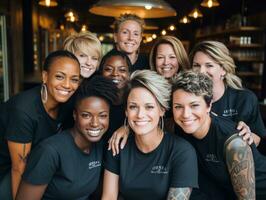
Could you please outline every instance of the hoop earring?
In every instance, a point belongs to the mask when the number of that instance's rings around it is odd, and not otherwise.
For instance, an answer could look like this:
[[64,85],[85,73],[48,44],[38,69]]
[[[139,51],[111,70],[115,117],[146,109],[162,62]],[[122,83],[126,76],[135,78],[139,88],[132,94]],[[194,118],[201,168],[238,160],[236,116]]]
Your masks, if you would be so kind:
[[48,96],[47,87],[45,83],[43,83],[41,87],[41,98],[43,103],[46,103],[48,98]]
[[123,126],[125,127],[123,128],[127,128],[128,126],[128,121],[127,117],[125,117]]
[[160,117],[159,126],[162,131],[164,131],[164,120],[163,116]]

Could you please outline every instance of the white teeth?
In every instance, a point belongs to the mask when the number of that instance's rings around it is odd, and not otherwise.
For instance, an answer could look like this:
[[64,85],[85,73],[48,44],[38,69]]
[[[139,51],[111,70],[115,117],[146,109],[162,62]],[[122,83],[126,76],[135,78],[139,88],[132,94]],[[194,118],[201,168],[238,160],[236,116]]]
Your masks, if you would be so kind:
[[171,69],[171,67],[165,67],[161,69],[164,71],[170,71]]
[[142,126],[147,124],[149,122],[147,121],[135,121],[135,124],[138,126]]
[[62,95],[68,95],[69,93],[69,91],[59,90],[57,91]]
[[116,84],[120,83],[120,81],[115,79],[113,79],[112,82]]
[[87,130],[87,133],[92,136],[97,136],[101,133],[101,129],[97,130]]
[[92,69],[93,68],[89,68],[82,66],[82,69],[87,71],[91,71]]
[[181,122],[185,125],[190,125],[195,121],[193,120],[186,120]]

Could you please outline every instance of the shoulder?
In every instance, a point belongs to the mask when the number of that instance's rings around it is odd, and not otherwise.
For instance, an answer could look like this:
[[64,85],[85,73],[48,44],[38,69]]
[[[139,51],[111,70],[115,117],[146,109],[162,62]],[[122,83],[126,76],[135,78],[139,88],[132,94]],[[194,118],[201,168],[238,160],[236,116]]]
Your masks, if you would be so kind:
[[61,132],[49,137],[40,143],[40,147],[41,145],[43,149],[49,149],[55,151],[67,151],[68,147],[69,149],[71,145],[71,136],[69,132],[69,130],[64,130],[66,131]]
[[241,89],[242,90],[231,88],[232,87],[228,87],[227,92],[228,90],[228,93],[236,97],[237,97],[238,100],[243,101],[257,101],[257,98],[255,94],[251,91],[245,88]]

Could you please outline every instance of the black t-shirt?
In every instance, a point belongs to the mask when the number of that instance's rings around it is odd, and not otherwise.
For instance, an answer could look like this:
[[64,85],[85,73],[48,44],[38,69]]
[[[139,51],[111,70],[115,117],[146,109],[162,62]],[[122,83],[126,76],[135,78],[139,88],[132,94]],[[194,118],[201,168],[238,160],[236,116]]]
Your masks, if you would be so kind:
[[149,199],[158,200],[165,200],[167,196],[170,187],[180,188],[185,187],[197,187],[198,185],[197,181],[198,177],[197,161],[195,151],[191,145],[183,139],[175,136],[171,134],[165,133],[161,142],[157,148],[151,152],[147,153],[140,152],[135,143],[134,136],[130,136],[126,145],[119,155],[113,157],[111,152],[108,150],[105,164],[105,168],[111,172],[119,175],[119,188],[122,195],[126,200],[145,200]]
[[256,96],[250,91],[246,89],[240,90],[234,89],[230,87],[227,87],[223,96],[217,101],[212,104],[212,111],[219,115],[230,119],[238,123],[239,121],[243,121],[250,127],[251,131],[257,134],[262,137],[266,137],[266,132],[262,118],[259,109],[258,101]]
[[7,173],[11,168],[11,162],[7,144],[7,140],[19,143],[27,143],[31,142],[33,148],[41,141],[46,138],[60,131],[62,127],[66,109],[59,111],[58,119],[52,119],[47,113],[44,108],[43,104],[41,100],[40,91],[40,87],[35,87],[35,88],[22,92],[12,97],[8,101],[1,105],[0,120],[0,177]]
[[132,68],[133,68],[132,72],[137,70],[150,69],[149,64],[148,56],[145,54],[141,54],[141,52],[138,56],[138,57],[136,61],[133,65]]
[[90,194],[95,190],[99,182],[101,170],[103,149],[102,142],[94,143],[93,144],[91,152],[87,154],[81,151],[76,145],[72,136],[68,130],[67,130],[59,134],[53,136],[47,139],[38,145],[30,155],[25,171],[23,175],[23,180],[34,185],[44,184],[48,184],[47,188],[43,196],[43,199],[54,199],[56,200],[61,199],[70,200],[74,199],[76,200],[87,199]]
[[[215,183],[221,188],[225,190],[229,194],[234,195],[233,189],[224,156],[224,145],[227,139],[232,135],[238,132],[235,128],[237,123],[225,118],[212,115],[212,120],[210,128],[207,134],[204,138],[200,140],[193,137],[192,135],[181,132],[180,134],[191,143],[194,147],[197,153],[199,165],[199,169]],[[257,199],[266,199],[266,158],[258,152],[254,144],[251,147],[253,154],[254,161],[255,165],[256,187],[256,191]]]

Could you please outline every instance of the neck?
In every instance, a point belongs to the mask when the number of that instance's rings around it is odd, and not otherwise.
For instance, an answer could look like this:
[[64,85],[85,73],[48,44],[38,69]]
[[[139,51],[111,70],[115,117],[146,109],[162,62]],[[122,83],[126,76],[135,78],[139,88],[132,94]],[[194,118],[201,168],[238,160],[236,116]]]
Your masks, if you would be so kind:
[[224,83],[213,83],[213,102],[215,102],[219,100],[223,95],[225,91],[225,87]]
[[45,109],[48,114],[51,118],[56,119],[58,114],[59,103],[57,102],[53,102],[48,99],[47,102],[43,103],[45,102],[42,102]]
[[206,119],[202,125],[200,129],[201,130],[199,130],[193,134],[194,137],[198,139],[203,139],[208,133],[211,123],[211,117],[208,115]]
[[91,142],[87,141],[78,131],[75,127],[73,127],[70,132],[71,132],[71,134],[74,139],[74,141],[76,145],[79,149],[85,153],[89,154],[91,150]]
[[139,135],[135,134],[135,141],[138,148],[138,149],[144,153],[148,153],[152,151],[158,147],[162,140],[164,135],[162,130],[158,129],[154,133],[154,134],[151,133],[143,135]]

